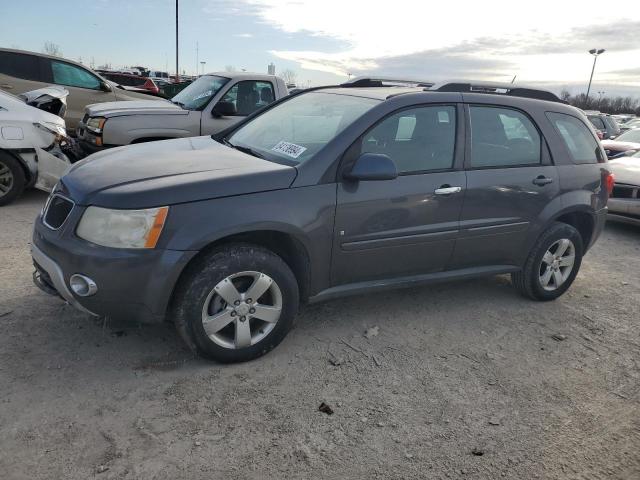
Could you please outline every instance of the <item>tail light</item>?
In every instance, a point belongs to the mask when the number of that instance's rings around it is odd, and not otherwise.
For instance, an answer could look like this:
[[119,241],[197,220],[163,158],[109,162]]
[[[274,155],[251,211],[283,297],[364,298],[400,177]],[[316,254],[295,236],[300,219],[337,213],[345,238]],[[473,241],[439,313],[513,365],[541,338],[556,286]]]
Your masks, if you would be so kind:
[[147,79],[143,86],[143,88],[154,92],[154,93],[158,93],[159,91],[159,89],[151,79]]
[[612,193],[614,188],[615,182],[615,177],[613,173],[609,172],[607,172],[605,180],[606,184],[607,192],[610,197]]
[[596,130],[596,132],[598,139],[603,140],[604,138],[604,133],[600,130]]

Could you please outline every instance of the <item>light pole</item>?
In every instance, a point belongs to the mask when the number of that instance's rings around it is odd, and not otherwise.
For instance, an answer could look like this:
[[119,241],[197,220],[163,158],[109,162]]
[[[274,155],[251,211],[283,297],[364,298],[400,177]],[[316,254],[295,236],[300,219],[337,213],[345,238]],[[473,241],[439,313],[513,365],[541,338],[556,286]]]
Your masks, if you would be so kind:
[[180,83],[179,62],[179,50],[178,35],[179,29],[178,31],[179,9],[179,0],[176,0],[175,15],[175,32],[176,36],[175,40],[176,44],[176,83]]
[[605,52],[605,49],[592,49],[587,52],[594,56],[594,60],[591,74],[588,86],[588,88],[586,96],[586,100],[588,101],[592,81],[596,63],[598,56]]

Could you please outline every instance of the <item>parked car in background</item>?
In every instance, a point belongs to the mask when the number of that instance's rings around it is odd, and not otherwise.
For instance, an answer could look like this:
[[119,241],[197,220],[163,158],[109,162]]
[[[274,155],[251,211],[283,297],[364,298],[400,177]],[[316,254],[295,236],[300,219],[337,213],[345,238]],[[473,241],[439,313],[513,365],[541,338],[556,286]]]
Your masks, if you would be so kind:
[[615,118],[619,125],[621,125],[629,121],[637,118],[638,117],[634,114],[616,114],[611,116]]
[[640,225],[640,152],[632,156],[617,159],[609,161],[609,167],[615,176],[615,183],[611,197],[608,206],[609,208],[608,219],[620,221]]
[[146,90],[154,94],[158,94],[160,90],[157,84],[150,78],[138,75],[124,73],[100,71],[101,76],[115,83],[124,87],[134,87],[138,89]]
[[624,123],[620,125],[621,132],[623,133],[628,130],[640,128],[640,119],[634,119],[631,119]]
[[150,70],[147,75],[148,77],[152,79],[157,83],[158,81],[166,83],[170,83],[171,81],[170,76],[168,72]]
[[0,48],[0,89],[7,91],[16,95],[29,91],[45,87],[53,84],[62,86],[70,92],[67,98],[67,112],[65,118],[70,132],[74,132],[79,121],[82,117],[86,106],[90,104],[123,100],[154,99],[149,95],[128,91],[108,81],[95,72],[81,64],[61,58],[38,53],[11,49]]
[[[279,344],[291,328],[301,303],[439,281],[510,273],[516,289],[531,300],[550,301],[565,293],[577,276],[583,256],[599,237],[606,218],[606,202],[613,185],[604,154],[586,117],[550,92],[504,84],[451,83],[432,87],[378,87],[369,79],[358,79],[339,88],[326,87],[288,96],[219,134],[136,145],[96,153],[76,166],[62,179],[34,226],[32,249],[36,284],[48,293],[57,294],[84,312],[132,321],[173,321],[185,343],[198,355],[224,362],[245,361],[261,356]],[[208,76],[182,100],[208,106],[216,100],[242,109],[243,79]],[[490,88],[503,90],[503,94],[482,93]],[[415,296],[411,302],[430,301]]]
[[640,151],[640,129],[631,129],[612,140],[602,140],[601,143],[609,159],[613,159],[625,155],[631,155],[633,152]]
[[202,76],[190,84],[171,99],[160,102],[155,101],[117,102],[91,105],[87,107],[85,116],[79,124],[77,135],[82,146],[86,151],[91,152],[110,147],[163,139],[187,137],[216,133],[229,127],[274,101],[287,95],[287,90],[283,80],[275,76],[247,73],[215,73]]
[[612,139],[620,135],[620,128],[615,119],[610,115],[599,112],[588,111],[584,113],[586,113],[589,120],[594,126],[598,130],[603,131],[603,139]]
[[54,86],[23,93],[20,97],[0,90],[0,206],[6,205],[18,198],[25,188],[34,187],[46,191],[50,191],[69,167],[80,155],[73,140],[68,137],[63,118],[66,108],[66,98],[70,92],[60,87]]

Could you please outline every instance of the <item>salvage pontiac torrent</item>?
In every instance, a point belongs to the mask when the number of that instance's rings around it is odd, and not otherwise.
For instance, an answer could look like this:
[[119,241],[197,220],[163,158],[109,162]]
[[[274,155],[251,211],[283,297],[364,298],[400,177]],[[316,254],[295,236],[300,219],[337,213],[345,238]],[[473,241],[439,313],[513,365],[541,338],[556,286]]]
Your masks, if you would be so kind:
[[173,321],[182,339],[196,354],[222,362],[246,361],[264,354],[280,343],[292,327],[301,304],[352,294],[370,294],[382,289],[413,286],[438,281],[510,273],[515,289],[531,299],[545,301],[560,297],[575,280],[584,254],[597,239],[605,223],[607,199],[614,182],[595,132],[584,114],[545,91],[500,84],[394,82],[388,79],[360,78],[340,86],[311,89],[280,100],[217,135],[154,142],[112,149],[95,154],[73,166],[53,191],[35,225],[32,245],[36,285],[93,315],[143,322]]

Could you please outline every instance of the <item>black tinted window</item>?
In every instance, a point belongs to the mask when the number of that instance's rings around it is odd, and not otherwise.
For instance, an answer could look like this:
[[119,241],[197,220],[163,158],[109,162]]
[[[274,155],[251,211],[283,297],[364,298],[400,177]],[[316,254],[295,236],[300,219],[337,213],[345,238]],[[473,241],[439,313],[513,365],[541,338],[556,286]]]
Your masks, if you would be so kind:
[[531,165],[541,163],[541,141],[539,133],[531,121],[523,114],[515,110],[503,108],[470,106],[471,122],[471,167],[504,167],[520,165]]
[[595,128],[600,129],[598,130],[605,131],[606,127],[603,121],[600,117],[590,116],[588,118]]
[[40,64],[38,56],[8,52],[0,52],[0,73],[22,79],[38,81],[45,81],[40,74]]
[[562,138],[570,153],[574,163],[597,163],[601,153],[597,140],[589,129],[582,121],[577,118],[564,114],[549,112],[546,114],[553,124]]
[[456,111],[454,106],[429,106],[404,110],[385,119],[365,135],[362,145],[362,153],[375,153],[388,155],[395,162],[399,173],[409,173],[422,171],[439,170],[452,168],[454,156],[456,123]]

